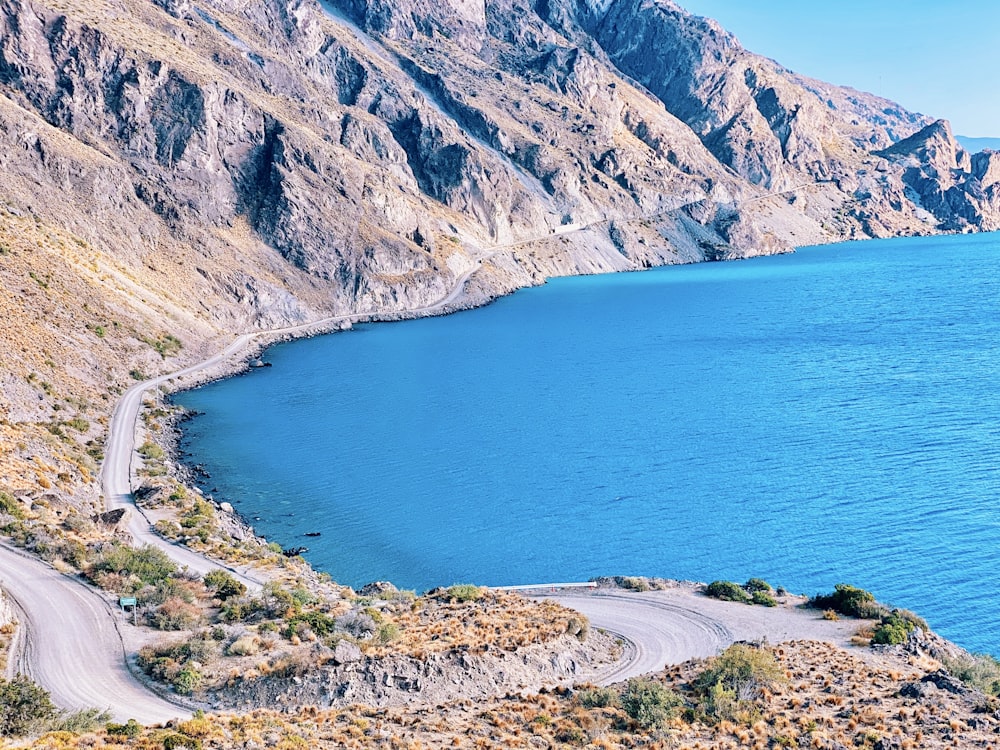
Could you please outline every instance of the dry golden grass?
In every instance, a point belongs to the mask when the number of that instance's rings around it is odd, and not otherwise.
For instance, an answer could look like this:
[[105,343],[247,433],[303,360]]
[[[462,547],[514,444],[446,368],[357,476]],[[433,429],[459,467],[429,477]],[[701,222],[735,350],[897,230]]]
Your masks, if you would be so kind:
[[[874,668],[854,654],[824,643],[798,642],[775,648],[775,655],[791,679],[765,696],[756,719],[748,722],[721,721],[713,725],[680,716],[654,732],[641,729],[618,707],[584,708],[570,690],[525,697],[513,696],[475,702],[464,700],[441,705],[400,709],[371,709],[360,705],[336,711],[305,708],[289,715],[259,710],[242,716],[210,715],[164,729],[148,729],[137,739],[127,744],[101,733],[76,738],[53,736],[40,738],[32,748],[64,748],[161,747],[165,735],[175,732],[200,741],[204,749],[242,747],[252,743],[274,747],[351,748],[421,748],[444,747],[477,748],[583,747],[594,748],[775,748],[894,747],[898,748],[995,747],[999,726],[996,701],[987,705],[943,691],[925,702],[897,695],[902,683],[921,678],[925,672],[890,666]],[[658,678],[683,693],[688,682],[705,667],[705,662],[692,662],[667,671]]]
[[449,602],[426,596],[415,600],[411,606],[398,613],[385,615],[386,621],[394,623],[399,631],[399,637],[388,644],[372,646],[368,651],[375,657],[393,653],[420,657],[457,648],[468,648],[474,653],[496,648],[509,651],[528,645],[547,642],[564,635],[572,628],[571,623],[581,623],[583,616],[552,601],[536,602],[510,592],[486,591],[480,599],[470,602]]

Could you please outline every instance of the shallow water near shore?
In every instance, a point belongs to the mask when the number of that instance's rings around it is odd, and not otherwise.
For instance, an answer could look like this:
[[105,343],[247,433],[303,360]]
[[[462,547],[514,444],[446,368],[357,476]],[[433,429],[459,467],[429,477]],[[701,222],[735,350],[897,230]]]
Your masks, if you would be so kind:
[[275,366],[175,396],[176,402],[203,413],[186,424],[182,446],[212,474],[204,486],[219,500],[228,500],[265,536],[287,547],[308,546],[307,560],[353,587],[379,578],[416,590],[465,581],[494,585],[583,580],[599,575],[632,574],[701,580],[761,578],[810,595],[844,581],[870,588],[882,601],[917,610],[942,634],[973,650],[1000,651],[1000,234],[851,243],[801,250],[794,255],[550,281],[480,309],[440,318],[360,326],[351,332],[277,345],[263,357]]

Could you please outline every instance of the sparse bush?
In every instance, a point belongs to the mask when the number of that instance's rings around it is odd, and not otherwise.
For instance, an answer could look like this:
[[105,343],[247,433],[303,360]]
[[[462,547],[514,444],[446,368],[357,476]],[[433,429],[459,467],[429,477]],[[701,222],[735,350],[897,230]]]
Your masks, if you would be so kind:
[[678,714],[680,708],[683,704],[683,700],[679,695],[658,682],[642,678],[634,678],[628,682],[625,692],[621,697],[621,705],[625,712],[642,727],[648,729],[663,727]]
[[244,595],[247,590],[246,586],[226,571],[216,569],[204,575],[204,582],[207,588],[212,591],[215,597],[223,601],[225,601],[233,597],[240,597]]
[[91,575],[102,572],[116,574],[125,578],[133,575],[144,584],[154,585],[175,573],[178,568],[164,552],[150,545],[134,548],[116,543],[103,549],[92,567]]
[[23,520],[25,516],[21,503],[8,493],[0,491],[0,514],[7,514],[18,520]]
[[873,594],[865,590],[846,584],[836,584],[833,593],[826,595],[817,595],[808,601],[808,606],[818,609],[832,609],[842,615],[851,616],[866,619],[874,619],[884,614],[885,608],[877,603]]
[[145,441],[136,451],[147,460],[161,460],[164,456],[164,450],[158,445],[149,441]]
[[466,602],[475,601],[481,598],[484,593],[481,587],[471,584],[457,584],[449,587],[446,591],[446,597],[454,601],[461,602]]
[[772,594],[765,590],[758,589],[753,591],[751,597],[752,603],[758,605],[769,607],[773,607],[777,606],[777,601],[772,595]]
[[174,688],[179,694],[186,695],[192,694],[200,685],[202,681],[202,676],[200,672],[191,666],[187,666],[180,670],[172,682]]
[[194,603],[195,597],[188,583],[175,578],[171,577],[157,582],[155,586],[148,586],[137,593],[137,599],[140,606],[152,605],[160,605],[172,598],[176,598],[188,603]]
[[743,588],[748,592],[752,594],[759,591],[769,593],[773,590],[770,584],[763,579],[754,577],[750,579],[745,583]]
[[756,712],[756,704],[765,690],[784,680],[784,674],[770,649],[744,644],[734,644],[711,662],[710,666],[692,682],[696,692],[702,697],[701,708],[707,717],[716,721],[727,720],[749,720]]
[[730,601],[750,604],[752,601],[751,597],[742,587],[735,583],[728,581],[719,580],[711,582],[706,588],[705,594],[710,597],[726,601]]
[[178,597],[170,597],[160,605],[152,612],[147,615],[147,620],[152,627],[162,630],[185,630],[195,627],[201,621],[201,610],[195,605],[189,603]]
[[581,706],[588,709],[595,708],[603,708],[615,706],[619,705],[619,695],[614,689],[607,687],[593,687],[579,690],[576,695],[577,699]]
[[638,577],[622,577],[617,579],[617,581],[623,588],[634,591],[641,592],[649,591],[649,585],[645,579]]
[[78,416],[68,421],[65,424],[78,432],[83,433],[87,432],[90,428],[90,421]]
[[379,625],[376,635],[376,639],[379,644],[384,645],[389,643],[399,638],[400,632],[399,626],[392,622],[386,622]]
[[140,735],[142,731],[142,726],[134,719],[130,719],[124,724],[108,723],[105,728],[108,735],[130,738],[134,738]]
[[36,684],[24,675],[17,675],[10,681],[0,678],[0,737],[17,737],[26,735],[40,728],[57,716],[57,710],[51,701],[48,691]]
[[313,658],[306,653],[296,653],[286,654],[273,661],[270,666],[270,674],[276,677],[287,679],[303,675],[309,672],[314,665]]
[[207,663],[215,659],[219,652],[219,646],[211,636],[210,632],[202,631],[195,636],[181,644],[178,650],[178,655],[182,657],[185,661],[194,661],[202,663]]
[[109,712],[95,708],[90,708],[68,713],[62,713],[47,724],[46,731],[55,732],[67,732],[78,734],[93,731],[106,724],[110,718]]
[[222,608],[221,617],[226,622],[250,622],[261,619],[265,612],[265,604],[260,598],[246,597],[242,597],[235,599],[231,598],[226,600]]
[[352,611],[337,619],[336,624],[338,628],[357,638],[366,638],[376,631],[376,625],[373,619],[369,615],[353,610]]
[[569,618],[566,629],[568,634],[573,636],[582,642],[586,640],[590,630],[590,625],[589,621],[583,614]]
[[182,342],[177,338],[170,334],[164,334],[156,339],[148,337],[140,339],[150,346],[163,358],[176,355],[183,346]]
[[174,733],[168,735],[163,738],[163,746],[164,750],[201,750],[202,744],[200,740],[183,734]]
[[989,695],[1000,697],[1000,661],[987,654],[963,654],[956,657],[944,657],[940,660],[944,668],[952,675],[969,685]]
[[[332,632],[336,624],[340,624],[331,615],[316,611],[296,615],[289,620],[286,629],[286,636],[290,636],[299,632],[301,626],[307,626],[316,636],[324,636]],[[372,622],[369,632],[374,632],[375,628],[373,620],[369,616],[368,621]]]
[[897,609],[882,617],[880,623],[875,627],[871,640],[872,644],[881,645],[898,645],[906,642],[911,631],[917,628],[927,630],[927,625],[924,620],[910,611]]
[[838,621],[840,618],[838,614],[835,610],[831,609],[825,609],[822,615],[822,619],[830,621]]
[[229,645],[226,650],[227,654],[233,656],[249,656],[257,654],[260,650],[261,641],[257,636],[250,635],[246,635],[239,638]]

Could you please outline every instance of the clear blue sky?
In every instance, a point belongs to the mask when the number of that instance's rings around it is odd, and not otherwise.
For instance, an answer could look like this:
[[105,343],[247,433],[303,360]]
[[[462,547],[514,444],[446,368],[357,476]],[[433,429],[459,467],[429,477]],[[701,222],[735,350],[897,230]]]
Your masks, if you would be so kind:
[[798,73],[881,95],[926,115],[950,120],[957,134],[975,137],[1000,137],[1000,0],[676,0],[683,7],[695,14],[715,18],[751,51],[770,57]]

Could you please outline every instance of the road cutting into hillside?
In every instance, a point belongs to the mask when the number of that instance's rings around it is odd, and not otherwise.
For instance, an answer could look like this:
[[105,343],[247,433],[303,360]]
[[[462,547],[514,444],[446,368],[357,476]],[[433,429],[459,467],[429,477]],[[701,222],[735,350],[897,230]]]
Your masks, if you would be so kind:
[[[127,670],[124,645],[115,620],[120,617],[101,594],[12,549],[0,546],[4,584],[22,610],[25,628],[16,665],[51,692],[57,704],[68,709],[92,706],[109,709],[117,718],[132,717],[158,723],[185,711],[155,695]],[[592,678],[606,684],[661,668],[666,664],[715,653],[733,640],[766,636],[773,642],[791,637],[809,637],[810,629],[800,624],[789,628],[785,619],[759,620],[744,613],[734,616],[732,606],[761,613],[766,610],[714,602],[689,592],[679,599],[677,592],[613,593],[602,591],[586,596],[576,592],[559,594],[558,600],[587,614],[593,625],[619,635],[627,645],[625,658]],[[132,386],[122,397],[112,415],[100,478],[107,508],[129,508],[129,529],[137,543],[154,544],[180,565],[201,574],[220,567],[228,570],[253,590],[259,589],[264,579],[251,569],[233,569],[156,534],[134,499],[133,475],[139,415],[146,392],[162,386],[177,387],[181,378],[192,383],[196,377],[246,354],[251,346],[286,337],[330,330],[340,324],[405,315],[421,316],[444,312],[461,299],[467,280],[502,248],[485,254],[457,279],[450,291],[435,303],[409,310],[339,315],[299,326],[242,334],[221,351],[206,360]],[[715,609],[719,605],[730,608],[726,613]]]
[[133,462],[136,456],[138,417],[146,394],[151,390],[223,365],[242,355],[253,343],[330,329],[336,326],[382,315],[431,315],[445,310],[459,299],[469,278],[495,253],[490,253],[457,278],[450,291],[434,303],[409,310],[366,314],[347,314],[327,318],[302,325],[242,334],[223,350],[203,361],[134,385],[124,393],[115,408],[110,421],[100,479],[107,509],[127,508],[130,513],[128,528],[137,544],[148,544],[160,548],[179,565],[202,575],[214,569],[225,569],[252,590],[259,590],[264,580],[250,569],[232,567],[204,556],[183,545],[170,541],[155,532],[149,519],[135,503],[133,479]]
[[680,584],[675,587],[657,591],[636,592],[619,589],[600,589],[588,591],[579,588],[553,591],[524,591],[528,595],[552,599],[587,616],[592,628],[602,629],[621,637],[625,647],[620,663],[609,665],[588,678],[595,683],[605,685],[661,670],[666,666],[715,655],[736,641],[766,641],[773,644],[795,640],[812,640],[828,642],[847,649],[859,624],[853,620],[832,621],[823,619],[820,612],[800,607],[803,597],[786,597],[778,607],[755,606],[712,599],[701,594],[694,585]]
[[132,717],[143,723],[163,723],[173,718],[190,716],[192,711],[159,696],[134,677],[127,668],[124,642],[119,627],[124,614],[115,611],[112,604],[80,581],[56,571],[37,558],[12,548],[0,543],[0,587],[16,602],[19,636],[7,670],[12,674],[21,673],[48,689],[56,706],[71,711],[93,708],[110,711],[114,720],[122,722]]
[[[120,628],[127,628],[122,615],[106,597],[75,578],[59,573],[41,560],[5,544],[0,544],[0,589],[11,597],[18,612],[19,629],[7,676],[22,672],[50,692],[55,705],[68,710],[95,708],[108,710],[118,722],[132,717],[143,723],[161,723],[176,717],[189,716],[190,710],[158,695],[131,673],[127,665],[127,649]],[[133,498],[132,469],[136,445],[138,416],[146,393],[172,380],[194,375],[239,357],[254,341],[319,331],[372,316],[353,314],[333,317],[300,326],[242,334],[223,350],[203,361],[132,386],[122,397],[112,415],[100,479],[107,509],[126,508],[130,511],[129,530],[137,544],[150,544],[163,550],[174,562],[200,574],[219,568],[227,569],[251,588],[259,590],[263,579],[250,569],[236,570],[156,534]],[[485,256],[457,279],[452,289],[435,303],[404,312],[418,316],[443,311],[461,297],[466,281],[491,255]]]

